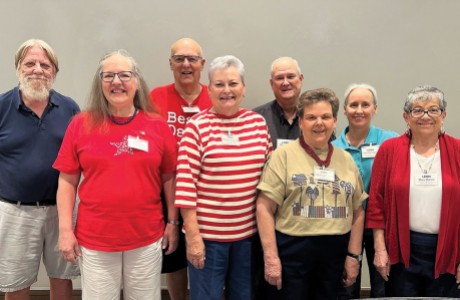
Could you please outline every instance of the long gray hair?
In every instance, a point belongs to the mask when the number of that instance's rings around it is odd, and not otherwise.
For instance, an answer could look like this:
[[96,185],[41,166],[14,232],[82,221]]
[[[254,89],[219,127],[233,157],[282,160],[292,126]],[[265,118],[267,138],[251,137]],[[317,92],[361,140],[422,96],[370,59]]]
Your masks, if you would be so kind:
[[135,60],[126,50],[121,49],[105,54],[100,60],[99,65],[93,78],[92,86],[90,92],[87,110],[90,114],[91,118],[89,126],[92,128],[101,125],[107,120],[109,115],[110,115],[108,102],[103,93],[102,86],[101,72],[102,72],[105,61],[109,58],[115,55],[120,55],[127,58],[130,62],[132,66],[131,70],[135,79],[138,83],[138,88],[134,97],[134,106],[140,110],[151,113],[157,112],[157,110],[150,101],[149,93],[149,89]]

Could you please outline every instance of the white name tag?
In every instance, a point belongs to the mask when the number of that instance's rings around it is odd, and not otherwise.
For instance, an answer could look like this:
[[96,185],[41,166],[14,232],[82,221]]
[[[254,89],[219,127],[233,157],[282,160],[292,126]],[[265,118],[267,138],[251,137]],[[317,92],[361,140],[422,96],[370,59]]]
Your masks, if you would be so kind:
[[362,158],[375,158],[376,154],[377,154],[379,147],[379,145],[369,145],[367,146],[363,146],[361,149]]
[[336,181],[335,180],[335,170],[316,166],[314,168],[314,175],[315,179],[320,180],[332,182]]
[[438,183],[438,175],[436,174],[421,174],[419,175],[415,175],[414,178],[415,185],[420,186],[436,186]]
[[277,139],[277,147],[279,147],[288,143],[292,141],[291,139]]
[[223,144],[228,145],[237,145],[239,144],[239,140],[238,137],[235,136],[229,132],[228,134],[222,136],[222,140]]
[[182,106],[182,109],[184,113],[196,113],[200,112],[200,110],[198,106]]
[[148,141],[146,140],[144,140],[138,137],[128,136],[128,147],[139,150],[143,151],[148,152]]

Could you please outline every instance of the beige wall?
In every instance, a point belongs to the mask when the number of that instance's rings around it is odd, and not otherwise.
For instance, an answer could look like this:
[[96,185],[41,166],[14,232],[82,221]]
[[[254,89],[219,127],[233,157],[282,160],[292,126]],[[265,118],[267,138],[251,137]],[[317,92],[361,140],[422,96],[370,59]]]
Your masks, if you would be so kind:
[[[231,2],[199,0],[192,1],[102,0],[54,1],[3,0],[0,4],[0,11],[5,12],[0,20],[0,67],[0,91],[5,91],[17,83],[13,62],[14,53],[22,42],[31,37],[42,38],[49,42],[58,53],[61,69],[55,86],[57,90],[74,98],[84,107],[92,79],[100,57],[110,50],[125,48],[136,58],[150,86],[170,83],[172,79],[167,60],[171,43],[180,37],[191,36],[201,42],[208,62],[216,56],[231,54],[238,56],[246,65],[247,96],[242,104],[251,108],[273,98],[268,82],[270,64],[276,57],[289,55],[297,58],[305,76],[304,88],[330,87],[341,97],[349,83],[363,81],[375,85],[380,99],[376,125],[402,132],[405,128],[401,114],[404,99],[408,91],[419,84],[433,84],[445,91],[448,103],[447,132],[460,136],[460,126],[456,126],[454,115],[460,111],[460,101],[455,101],[460,92],[458,69],[460,42],[457,35],[460,28],[460,0],[386,0],[314,0],[236,0]],[[342,128],[346,121],[340,114],[338,127]],[[205,75],[203,81],[208,83]]]
[[[251,0],[219,1],[197,0],[193,1],[101,0],[55,1],[2,0],[0,9],[3,13],[0,19],[0,67],[0,92],[6,91],[17,84],[13,62],[14,54],[20,44],[28,38],[35,37],[48,41],[58,53],[61,69],[55,86],[57,90],[74,98],[84,109],[91,81],[100,57],[110,50],[125,48],[136,58],[151,87],[173,81],[167,60],[171,43],[180,37],[189,36],[201,42],[208,62],[214,57],[229,54],[237,55],[245,64],[247,92],[243,105],[251,108],[273,98],[268,82],[270,63],[279,56],[293,56],[298,60],[305,76],[304,89],[319,87],[330,87],[341,97],[350,82],[367,82],[376,86],[379,96],[379,110],[375,120],[375,125],[401,132],[406,128],[401,116],[404,98],[408,91],[418,84],[433,84],[445,91],[448,104],[448,112],[445,127],[448,133],[460,136],[460,127],[455,115],[460,112],[460,101],[456,101],[460,91],[458,66],[460,50],[458,35],[460,28],[460,1],[452,0],[435,1],[431,0],[321,0]],[[36,288],[48,287],[42,274]],[[339,131],[346,123],[341,113],[338,123]]]

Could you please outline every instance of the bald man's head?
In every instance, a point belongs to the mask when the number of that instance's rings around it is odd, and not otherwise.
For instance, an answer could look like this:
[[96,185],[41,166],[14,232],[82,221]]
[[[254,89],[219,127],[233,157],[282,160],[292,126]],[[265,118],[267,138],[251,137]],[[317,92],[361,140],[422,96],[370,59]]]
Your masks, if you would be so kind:
[[192,87],[194,87],[200,84],[200,79],[201,73],[204,67],[205,61],[203,57],[201,46],[194,40],[189,38],[181,38],[172,44],[171,49],[171,56],[169,60],[170,68],[173,73],[176,85]]
[[303,80],[303,75],[301,71],[297,61],[290,57],[281,57],[273,61],[271,68],[271,74],[270,83],[274,94],[276,99],[282,107],[284,102],[284,104],[293,104],[298,102],[299,96],[301,91]]
[[173,43],[171,46],[171,56],[176,55],[181,53],[178,53],[186,49],[189,50],[194,51],[194,55],[201,56],[202,58],[203,54],[202,49],[200,45],[194,40],[190,38],[181,38]]

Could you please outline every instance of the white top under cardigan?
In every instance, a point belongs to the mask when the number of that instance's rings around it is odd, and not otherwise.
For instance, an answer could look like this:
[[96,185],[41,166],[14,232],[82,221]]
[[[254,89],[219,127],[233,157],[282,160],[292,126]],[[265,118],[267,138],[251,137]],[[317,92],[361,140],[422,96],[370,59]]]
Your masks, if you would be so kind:
[[[424,157],[416,153],[413,148],[410,151],[410,163],[411,169],[409,202],[410,230],[416,232],[432,234],[437,234],[439,231],[441,208],[442,198],[442,184],[440,151],[436,151],[434,154],[427,157]],[[418,177],[424,175],[424,169],[432,178],[436,178],[436,184],[428,185],[417,185],[416,182]]]

